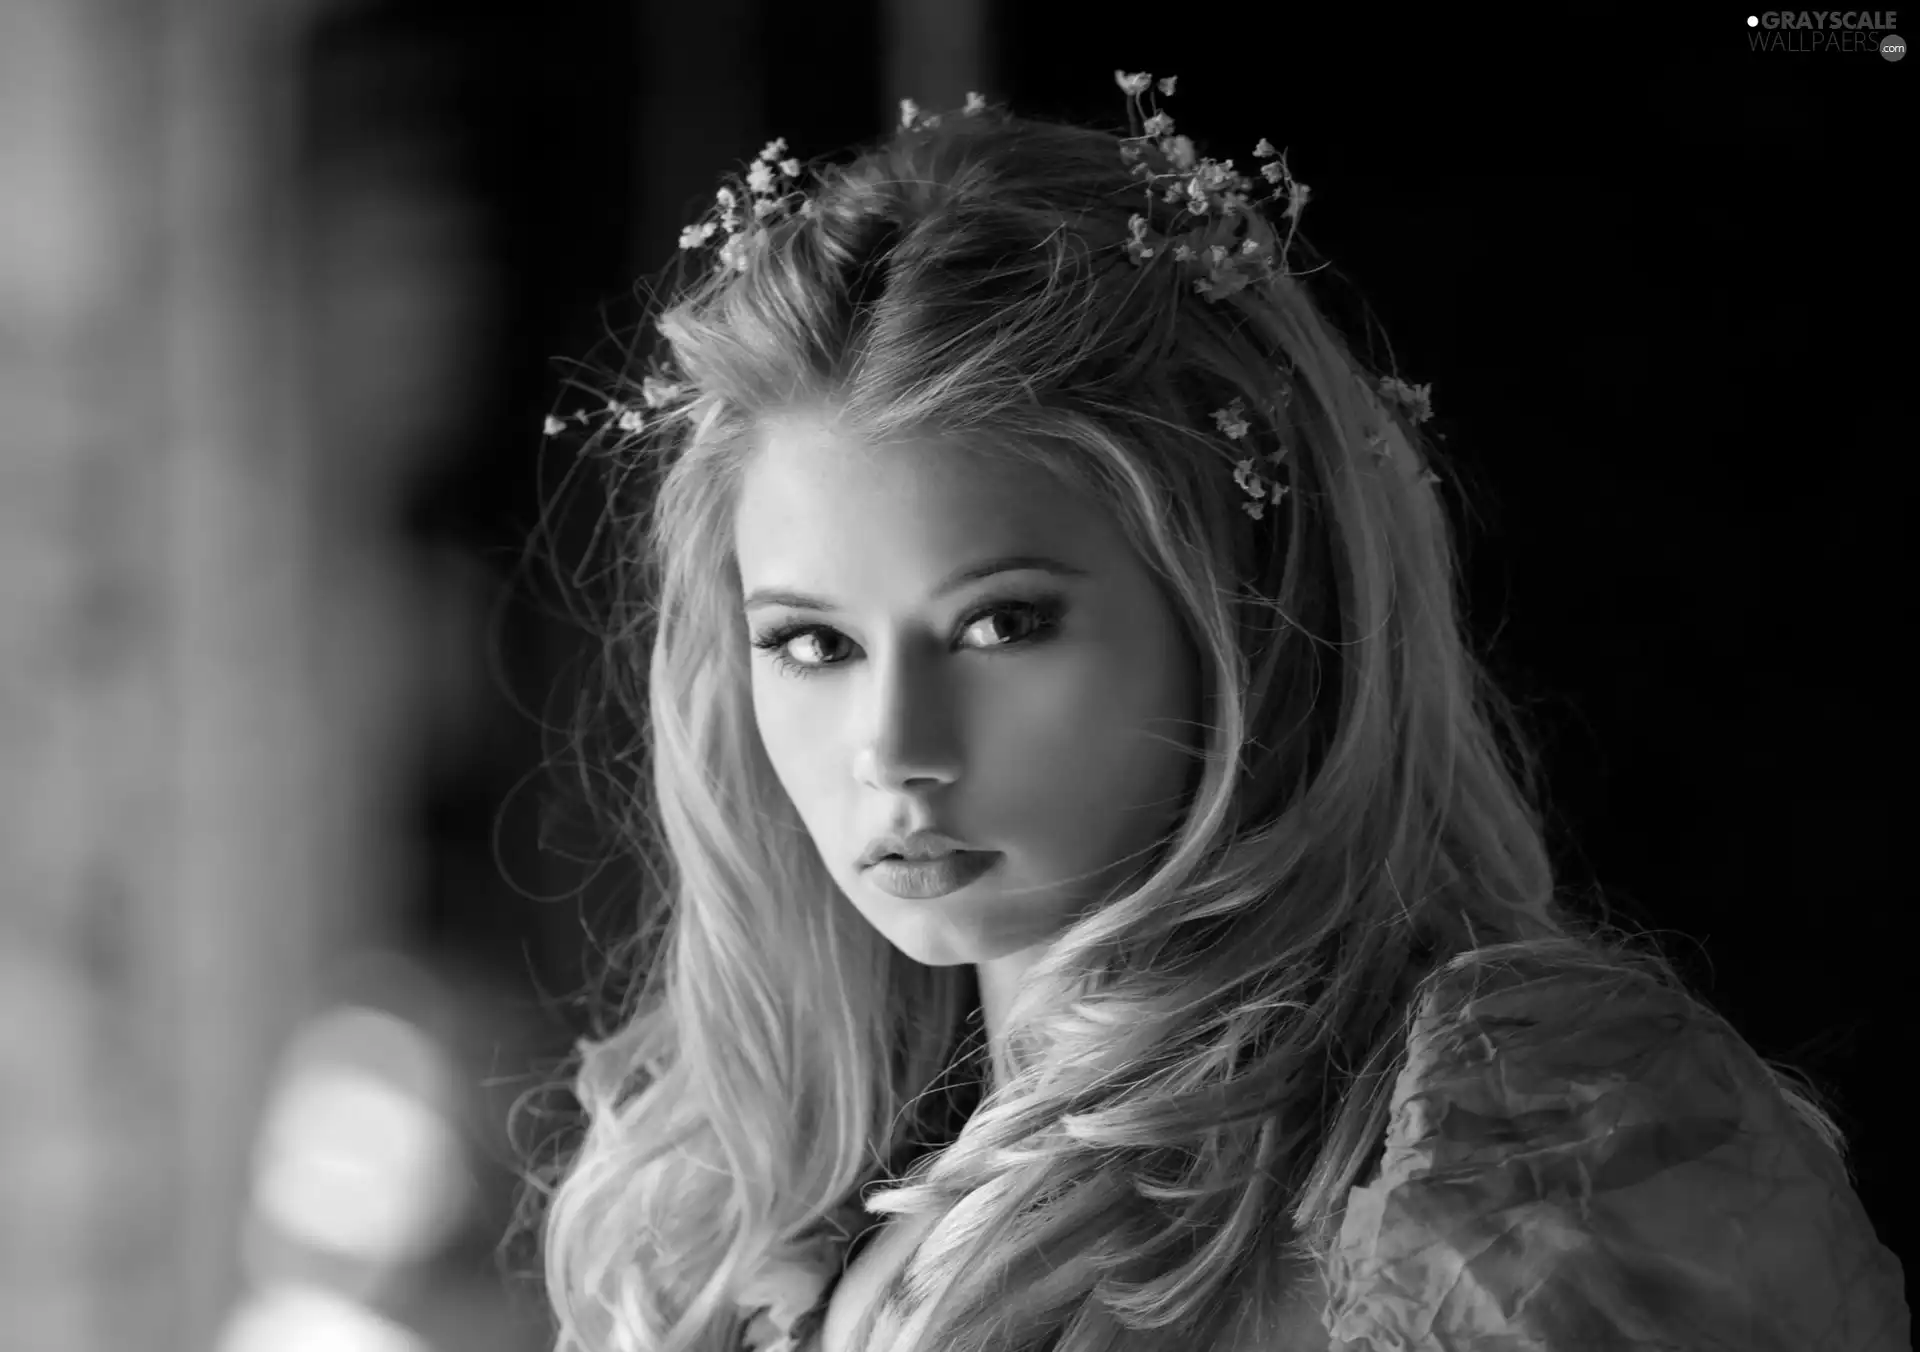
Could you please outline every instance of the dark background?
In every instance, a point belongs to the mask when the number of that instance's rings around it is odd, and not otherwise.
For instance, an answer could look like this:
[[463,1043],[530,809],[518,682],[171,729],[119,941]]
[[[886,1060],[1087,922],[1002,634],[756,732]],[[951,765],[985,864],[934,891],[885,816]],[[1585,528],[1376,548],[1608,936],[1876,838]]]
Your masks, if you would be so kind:
[[[1473,627],[1546,745],[1556,859],[1570,887],[1597,881],[1627,917],[1666,931],[1673,956],[1761,1050],[1805,1068],[1837,1099],[1860,1194],[1886,1244],[1910,1253],[1897,1132],[1912,1048],[1910,898],[1895,861],[1910,840],[1911,721],[1895,698],[1913,682],[1896,654],[1909,624],[1906,465],[1914,444],[1905,339],[1912,216],[1905,210],[1914,67],[1866,54],[1752,52],[1743,10],[1678,19],[1653,7],[1420,20],[1359,7],[1342,13],[1003,2],[988,20],[982,64],[949,91],[886,88],[879,4],[665,7],[586,0],[495,6],[393,0],[339,15],[314,32],[304,122],[312,171],[401,137],[421,146],[478,212],[495,318],[464,377],[463,410],[443,456],[411,489],[404,527],[417,539],[470,550],[505,580],[564,471],[537,429],[562,396],[558,359],[584,357],[611,321],[631,321],[633,280],[659,269],[718,178],[779,134],[804,158],[879,134],[903,94],[937,110],[973,86],[1021,111],[1119,125],[1126,115],[1114,68],[1182,77],[1168,109],[1204,149],[1230,156],[1269,136],[1314,193],[1305,228],[1391,338],[1398,368],[1433,385],[1437,427],[1474,502],[1467,540]],[[418,945],[490,964],[530,992],[577,988],[587,947],[578,904],[535,904],[581,883],[576,866],[540,845],[542,738],[515,701],[548,711],[579,637],[518,598],[499,620],[499,714],[487,739],[444,754],[418,788],[419,828],[437,863],[410,919]],[[559,522],[565,549],[584,538],[581,503]],[[556,1021],[544,1032],[557,1053],[581,1030]]]

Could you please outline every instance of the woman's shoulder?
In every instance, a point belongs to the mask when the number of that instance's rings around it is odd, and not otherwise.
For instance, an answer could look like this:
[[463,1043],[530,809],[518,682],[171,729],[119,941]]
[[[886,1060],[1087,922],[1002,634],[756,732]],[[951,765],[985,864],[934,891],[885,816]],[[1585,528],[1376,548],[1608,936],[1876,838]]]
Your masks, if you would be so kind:
[[1351,1189],[1327,1286],[1333,1346],[1476,1346],[1481,1339],[1513,1346],[1671,1345],[1703,1348],[1906,1349],[1909,1336],[1901,1264],[1878,1240],[1837,1156],[1780,1091],[1761,1060],[1730,1026],[1683,992],[1633,972],[1512,967],[1462,970],[1459,979],[1433,988],[1411,1024],[1383,1153],[1371,1181]]

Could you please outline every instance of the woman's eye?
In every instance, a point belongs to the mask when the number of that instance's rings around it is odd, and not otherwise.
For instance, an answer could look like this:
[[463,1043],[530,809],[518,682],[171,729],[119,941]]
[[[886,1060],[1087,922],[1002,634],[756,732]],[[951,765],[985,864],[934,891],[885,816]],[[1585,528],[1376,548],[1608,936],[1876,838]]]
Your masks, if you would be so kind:
[[782,645],[786,648],[799,647],[802,664],[810,666],[829,664],[835,659],[831,656],[836,643],[846,643],[845,637],[826,629],[817,627],[799,632]]
[[[961,624],[957,646],[970,650],[990,652],[1009,650],[1044,640],[1052,635],[1065,606],[1062,598],[1050,597],[1029,600],[988,603]],[[846,664],[846,658],[831,655],[849,639],[829,626],[813,623],[780,625],[752,639],[752,647],[768,653],[779,672],[805,677]]]
[[997,609],[970,622],[962,634],[986,646],[1015,642],[1026,636],[1028,627],[1036,623],[1036,618],[1029,610],[1010,606]]

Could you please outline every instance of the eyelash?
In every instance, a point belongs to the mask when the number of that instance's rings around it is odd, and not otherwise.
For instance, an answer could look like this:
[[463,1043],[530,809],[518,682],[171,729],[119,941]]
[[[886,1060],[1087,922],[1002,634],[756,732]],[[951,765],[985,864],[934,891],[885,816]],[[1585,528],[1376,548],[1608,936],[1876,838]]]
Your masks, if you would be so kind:
[[[1053,637],[1066,608],[1064,598],[1056,595],[1032,598],[1007,598],[985,601],[965,616],[957,626],[963,631],[982,619],[1001,613],[1016,612],[1032,619],[1032,631],[1024,637],[982,651],[1003,652],[1043,642]],[[845,660],[812,664],[798,662],[785,652],[786,645],[798,637],[818,633],[834,634],[838,632],[830,626],[814,622],[797,622],[777,625],[755,634],[751,647],[768,653],[779,671],[786,676],[811,677],[845,664]]]

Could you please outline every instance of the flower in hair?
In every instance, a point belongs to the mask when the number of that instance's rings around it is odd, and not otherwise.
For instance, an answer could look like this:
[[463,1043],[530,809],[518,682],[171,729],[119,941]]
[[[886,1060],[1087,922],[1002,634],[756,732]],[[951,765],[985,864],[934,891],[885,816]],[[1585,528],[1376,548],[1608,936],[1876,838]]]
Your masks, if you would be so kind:
[[[1237,462],[1234,474],[1235,483],[1248,495],[1250,500],[1240,505],[1254,521],[1262,520],[1267,506],[1278,506],[1289,487],[1278,481],[1278,473],[1271,484],[1256,471],[1256,458],[1250,456]],[[1214,410],[1211,416],[1219,430],[1229,439],[1237,442],[1246,438],[1251,430],[1243,400],[1237,396],[1223,408]],[[1285,452],[1281,450],[1267,454],[1264,459],[1276,467],[1284,462]]]
[[[794,197],[803,197],[796,183],[804,168],[798,159],[787,154],[788,146],[784,137],[768,141],[749,168],[742,183],[744,194],[732,184],[724,184],[715,192],[716,215],[683,227],[678,242],[682,250],[698,249],[711,241],[717,232],[726,234],[717,256],[723,270],[744,270],[756,230],[795,207]],[[804,212],[808,205],[803,199],[799,207]]]
[[[1161,204],[1182,206],[1177,222],[1186,228],[1167,234],[1153,229],[1150,213],[1131,216],[1125,253],[1137,266],[1165,253],[1181,266],[1197,265],[1194,291],[1214,302],[1283,273],[1285,255],[1309,195],[1309,188],[1292,177],[1283,155],[1263,136],[1253,149],[1253,158],[1268,161],[1259,172],[1270,191],[1257,197],[1254,179],[1235,170],[1234,161],[1198,156],[1190,139],[1176,133],[1174,119],[1155,104],[1142,123],[1141,134],[1122,139],[1121,158],[1146,187],[1149,213],[1157,193]],[[1163,77],[1156,85],[1150,73],[1114,71],[1115,81],[1139,111],[1141,98],[1156,88],[1161,96],[1172,97],[1177,77]],[[1280,219],[1291,222],[1285,242],[1280,240],[1260,208],[1284,196]],[[1147,146],[1155,146],[1171,168],[1156,172],[1148,161]]]
[[1417,424],[1431,419],[1431,382],[1416,386],[1392,376],[1387,376],[1380,381],[1380,392],[1405,411],[1409,419]]
[[1249,424],[1246,418],[1243,400],[1236,396],[1226,407],[1213,412],[1212,417],[1219,429],[1230,439],[1238,440],[1246,435],[1249,429]]

